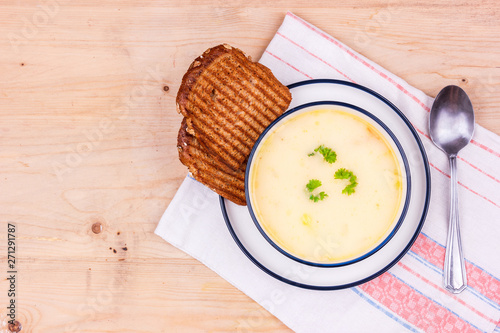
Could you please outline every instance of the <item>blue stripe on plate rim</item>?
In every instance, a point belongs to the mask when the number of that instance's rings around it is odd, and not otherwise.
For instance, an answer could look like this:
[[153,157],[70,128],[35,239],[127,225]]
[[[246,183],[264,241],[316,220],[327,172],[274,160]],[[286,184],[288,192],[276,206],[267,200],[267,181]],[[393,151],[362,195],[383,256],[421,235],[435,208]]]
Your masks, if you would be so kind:
[[326,286],[309,285],[291,280],[275,273],[266,267],[253,257],[251,253],[246,249],[237,236],[232,226],[228,215],[224,198],[220,196],[220,205],[224,220],[233,239],[242,252],[246,255],[249,260],[265,273],[274,278],[287,284],[305,289],[326,291],[350,288],[367,282],[383,274],[396,264],[410,249],[419,235],[425,221],[428,211],[430,199],[431,188],[429,163],[425,149],[416,131],[407,118],[394,104],[378,93],[366,87],[353,83],[345,81],[332,79],[315,79],[313,80],[307,80],[298,82],[288,85],[288,89],[306,85],[323,83],[349,86],[365,92],[375,97],[383,102],[393,110],[406,124],[413,136],[420,150],[424,164],[426,179],[426,192],[425,203],[419,223],[411,239],[405,247],[392,261],[375,273],[360,280],[345,284],[340,285]]

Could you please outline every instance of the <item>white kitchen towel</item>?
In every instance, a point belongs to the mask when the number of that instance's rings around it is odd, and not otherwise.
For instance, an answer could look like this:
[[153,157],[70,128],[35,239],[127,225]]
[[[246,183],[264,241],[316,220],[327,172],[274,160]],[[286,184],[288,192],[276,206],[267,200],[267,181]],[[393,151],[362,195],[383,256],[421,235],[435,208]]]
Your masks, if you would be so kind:
[[[267,275],[254,265],[238,248],[228,231],[222,216],[217,195],[196,181],[187,176],[160,221],[155,233],[165,240],[199,260],[260,304],[296,332],[474,332],[500,332],[500,249],[500,140],[498,136],[477,125],[473,141],[459,154],[458,167],[461,226],[469,287],[459,295],[450,294],[442,288],[442,271],[448,219],[449,170],[447,157],[433,145],[428,136],[428,116],[433,99],[398,77],[359,54],[326,33],[291,13],[287,13],[283,23],[259,61],[269,67],[280,81],[286,85],[299,81],[322,78],[339,79],[358,83],[378,92],[396,105],[410,120],[419,134],[429,157],[432,181],[431,202],[427,219],[422,232],[409,252],[389,271],[369,282],[352,288],[334,291],[315,291],[302,289],[282,283]],[[261,313],[253,312],[239,322],[238,329],[251,332],[262,324]]]

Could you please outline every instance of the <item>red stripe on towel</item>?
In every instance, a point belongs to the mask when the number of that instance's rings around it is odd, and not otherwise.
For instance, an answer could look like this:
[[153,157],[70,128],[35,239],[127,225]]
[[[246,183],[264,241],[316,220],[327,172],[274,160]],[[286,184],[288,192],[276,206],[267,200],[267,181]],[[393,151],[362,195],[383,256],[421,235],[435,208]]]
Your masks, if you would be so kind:
[[477,329],[447,309],[421,294],[417,292],[409,286],[388,272],[367,283],[361,285],[358,287],[375,300],[408,322],[426,332],[458,332],[462,333],[471,332],[477,332]]
[[[500,281],[477,266],[467,261],[466,262],[466,266],[468,281],[468,285],[470,286],[494,302],[500,304]],[[424,259],[434,265],[441,268],[444,264],[445,252],[445,248],[440,244],[420,233],[411,250]]]

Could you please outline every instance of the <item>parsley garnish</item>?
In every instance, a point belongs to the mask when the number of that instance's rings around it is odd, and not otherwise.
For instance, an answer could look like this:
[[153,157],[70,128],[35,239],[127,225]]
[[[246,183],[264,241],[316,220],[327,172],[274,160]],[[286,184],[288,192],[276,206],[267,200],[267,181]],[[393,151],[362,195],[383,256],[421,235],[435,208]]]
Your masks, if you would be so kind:
[[[306,183],[306,188],[309,192],[313,192],[314,190],[322,185],[321,181],[320,181],[316,179],[311,179],[307,185]],[[311,194],[309,198],[311,200],[315,202],[317,202],[321,200],[325,200],[323,199],[328,196],[325,192],[321,191],[318,195]]]
[[311,179],[307,185],[306,186],[306,187],[310,193],[311,192],[315,189],[321,186],[322,185],[321,181],[320,181],[316,179]]
[[325,197],[328,197],[328,195],[324,192],[323,191],[321,192],[317,195],[314,195],[310,194],[312,195],[308,198],[311,200],[315,202],[317,202],[321,200],[324,200]]
[[335,162],[337,157],[337,155],[335,151],[334,151],[330,148],[323,146],[325,145],[321,145],[315,149],[313,150],[315,151],[307,155],[310,156],[314,156],[315,154],[315,152],[319,152],[322,156],[323,155],[325,161],[331,164]]
[[350,184],[345,187],[342,191],[342,194],[352,195],[355,191],[355,187],[357,186],[357,177],[350,171],[344,168],[340,168],[342,169],[339,169],[335,172],[334,177],[336,179],[349,179],[350,183]]
[[351,184],[346,186],[342,191],[342,194],[345,194],[350,195],[354,193],[355,191],[354,187],[358,184],[356,183],[351,183]]
[[340,168],[335,172],[334,177],[336,179],[347,179],[354,175],[351,172],[344,168]]

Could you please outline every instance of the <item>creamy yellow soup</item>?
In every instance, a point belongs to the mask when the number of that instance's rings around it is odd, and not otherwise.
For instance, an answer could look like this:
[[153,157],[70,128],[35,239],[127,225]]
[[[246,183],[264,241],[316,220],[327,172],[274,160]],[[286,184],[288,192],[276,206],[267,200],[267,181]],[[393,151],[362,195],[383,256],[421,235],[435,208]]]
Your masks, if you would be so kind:
[[[283,250],[303,260],[319,263],[333,263],[353,259],[373,249],[386,237],[394,225],[400,212],[404,184],[398,157],[384,135],[367,120],[346,111],[324,109],[304,112],[281,123],[262,143],[254,158],[250,172],[251,201],[254,212],[265,233]],[[334,173],[343,167],[357,176],[353,194],[348,195],[342,192],[350,183],[350,179],[334,179]],[[335,163],[328,163],[320,153],[313,151],[321,145],[331,148],[337,156]],[[321,186],[310,192],[305,186],[313,179],[321,181]],[[312,201],[311,194],[319,197],[319,191],[328,194],[322,200]]]

